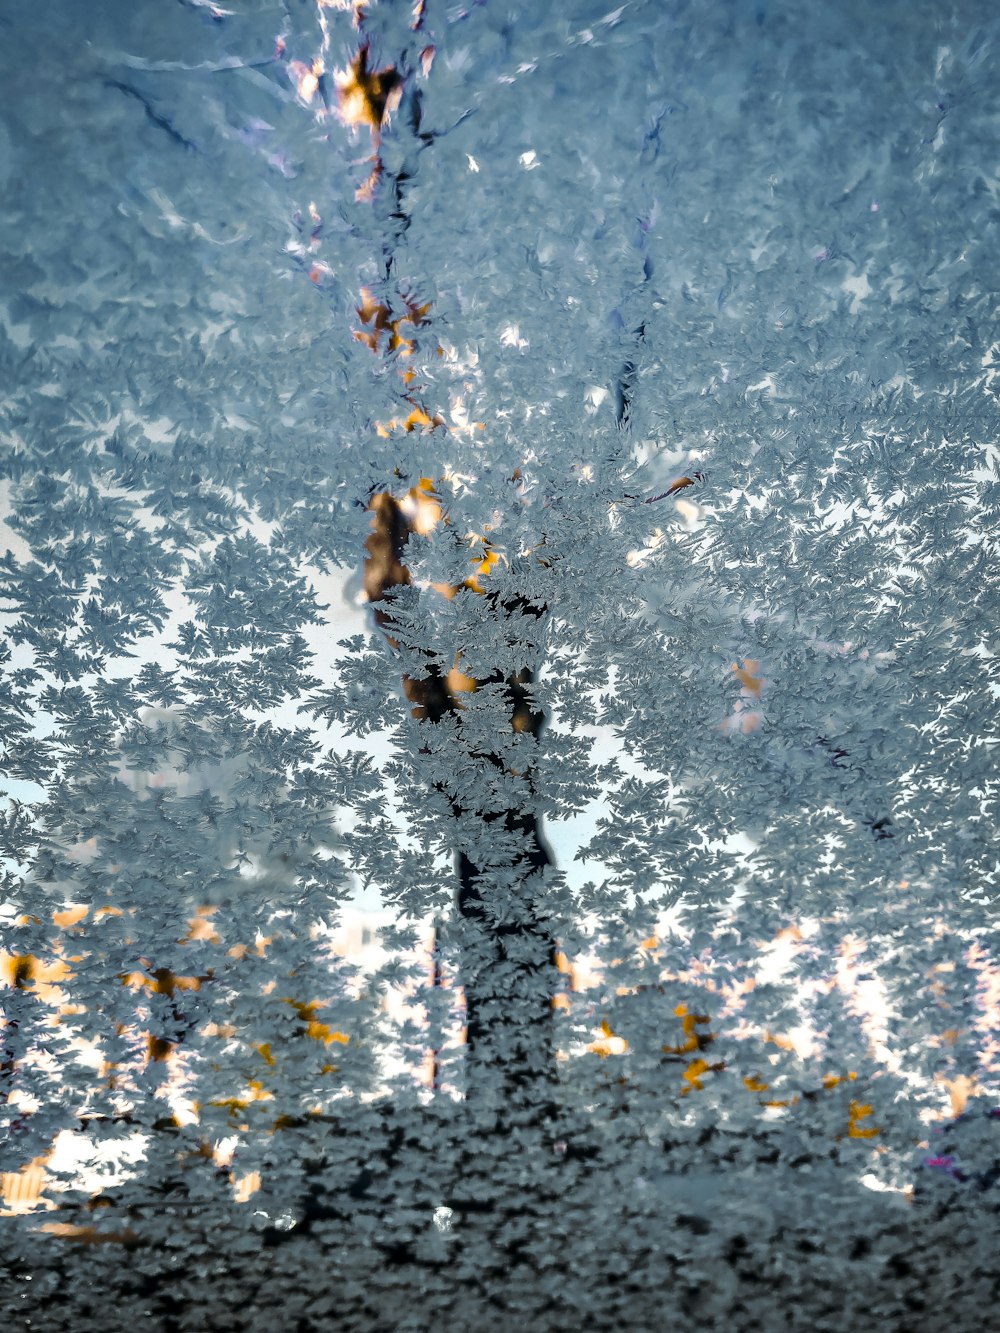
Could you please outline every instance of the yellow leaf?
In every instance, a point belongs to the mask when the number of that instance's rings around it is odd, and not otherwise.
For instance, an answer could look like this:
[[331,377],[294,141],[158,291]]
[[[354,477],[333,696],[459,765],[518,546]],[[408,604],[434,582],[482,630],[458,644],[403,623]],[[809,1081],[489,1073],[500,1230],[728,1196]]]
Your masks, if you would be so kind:
[[852,1138],[869,1138],[878,1136],[880,1132],[877,1127],[861,1127],[859,1122],[869,1118],[873,1115],[873,1107],[869,1104],[862,1104],[852,1099],[850,1104],[848,1136]]
[[703,1089],[703,1084],[700,1076],[712,1068],[706,1060],[700,1058],[691,1062],[684,1071],[683,1079],[690,1086],[684,1092],[688,1092],[692,1089]]
[[317,1020],[315,1016],[316,1012],[321,1006],[317,1001],[303,1003],[287,997],[284,1002],[291,1006],[302,1021],[306,1023],[306,1035],[315,1040],[320,1041],[327,1045],[334,1043],[345,1045],[349,1044],[350,1039],[349,1035],[343,1033]]
[[369,47],[363,44],[346,70],[335,76],[341,116],[346,124],[354,126],[368,125],[377,134],[388,114],[400,101],[403,80],[393,65],[388,65],[377,71],[368,68]]

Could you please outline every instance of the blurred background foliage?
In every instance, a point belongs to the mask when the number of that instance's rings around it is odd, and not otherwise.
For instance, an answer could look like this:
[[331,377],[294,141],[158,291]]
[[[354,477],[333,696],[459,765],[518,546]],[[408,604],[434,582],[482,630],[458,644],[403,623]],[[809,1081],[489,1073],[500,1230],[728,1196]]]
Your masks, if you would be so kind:
[[679,1317],[722,1328],[981,1328],[997,1296],[996,615],[996,17],[977,0],[820,8],[809,3],[441,4],[308,0],[69,5],[14,1],[1,16],[3,595],[3,1216],[6,1316],[15,1328],[308,1328],[547,1327],[658,1328]]

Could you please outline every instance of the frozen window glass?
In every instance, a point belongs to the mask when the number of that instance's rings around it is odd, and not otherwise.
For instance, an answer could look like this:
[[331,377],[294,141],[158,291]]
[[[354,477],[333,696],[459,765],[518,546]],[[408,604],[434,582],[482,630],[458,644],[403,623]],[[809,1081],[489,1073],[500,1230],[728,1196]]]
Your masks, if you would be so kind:
[[129,0],[80,5],[9,0],[0,18],[0,668],[0,1144],[3,1319],[35,1330],[470,1329],[856,1328],[985,1329],[996,1301],[1000,1032],[998,732],[998,18],[985,0],[866,3],[532,0]]

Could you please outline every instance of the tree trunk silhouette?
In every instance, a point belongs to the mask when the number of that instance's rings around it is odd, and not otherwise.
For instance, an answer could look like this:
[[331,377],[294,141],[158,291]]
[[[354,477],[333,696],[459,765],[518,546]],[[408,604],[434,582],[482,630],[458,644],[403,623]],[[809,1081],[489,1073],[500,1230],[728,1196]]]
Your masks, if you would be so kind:
[[[505,736],[485,752],[465,728],[465,707],[475,693],[492,689],[510,736],[530,737],[537,744],[545,719],[533,700],[534,669],[526,666],[507,676],[499,669],[474,681],[456,668],[445,673],[429,644],[426,674],[403,676],[404,691],[420,727],[437,726],[447,719],[453,724],[460,789],[438,779],[433,785],[448,798],[453,819],[457,878],[456,901],[461,979],[465,994],[467,1026],[466,1095],[489,1105],[538,1104],[539,1086],[554,1077],[553,998],[558,980],[555,934],[548,918],[545,870],[553,863],[532,801],[533,778],[530,766],[518,774],[504,750]],[[398,499],[383,491],[372,500],[373,530],[367,541],[364,586],[378,625],[392,647],[397,646],[390,591],[412,583],[403,556],[413,524]],[[495,628],[499,652],[513,642],[524,646],[524,632],[540,626],[547,609],[514,591],[468,592],[469,601]],[[491,776],[519,776],[526,801],[505,805],[476,798],[477,784],[488,790]]]

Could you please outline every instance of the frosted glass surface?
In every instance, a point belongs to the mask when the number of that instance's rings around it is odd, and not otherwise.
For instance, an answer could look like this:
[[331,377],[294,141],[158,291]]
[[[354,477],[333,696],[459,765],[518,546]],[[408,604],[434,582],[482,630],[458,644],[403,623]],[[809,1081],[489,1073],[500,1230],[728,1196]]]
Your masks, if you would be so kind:
[[998,17],[986,0],[881,3],[445,0],[133,0],[8,2],[0,16],[0,792],[2,1316],[11,1329],[105,1329],[651,1329],[988,1329],[997,1298],[1000,970],[998,951],[998,699]]

